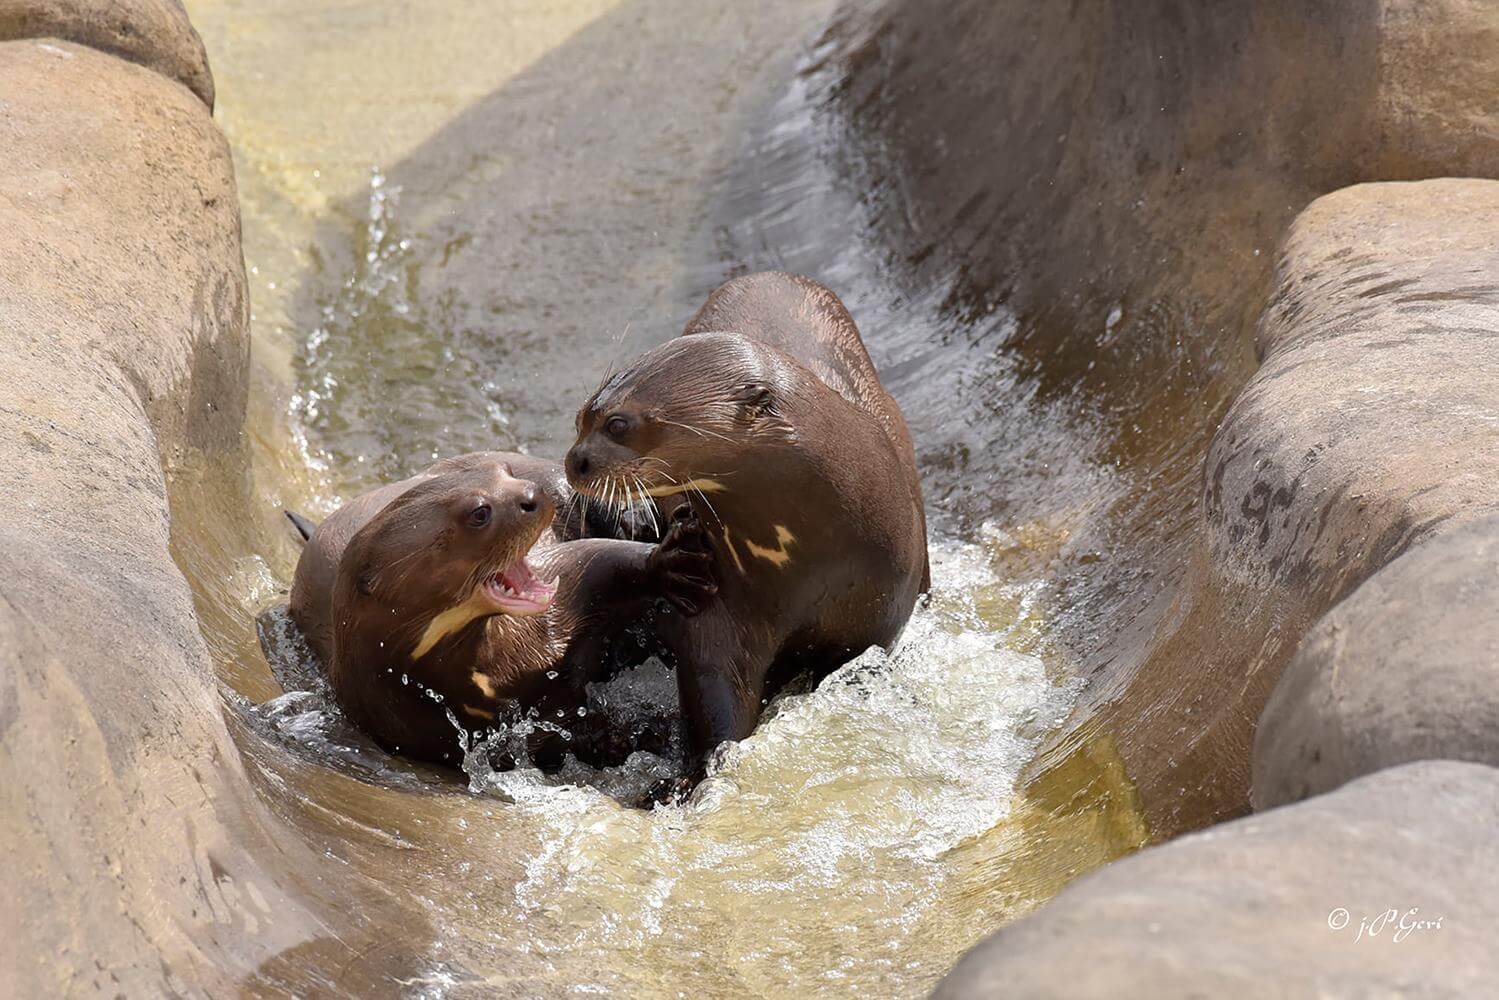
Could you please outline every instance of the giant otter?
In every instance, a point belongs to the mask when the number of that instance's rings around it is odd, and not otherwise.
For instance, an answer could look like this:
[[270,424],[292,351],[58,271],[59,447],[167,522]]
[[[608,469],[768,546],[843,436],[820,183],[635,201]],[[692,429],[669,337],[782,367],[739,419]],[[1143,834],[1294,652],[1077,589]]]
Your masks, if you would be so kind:
[[[547,535],[563,485],[547,479],[547,464],[510,455],[507,463],[488,453],[441,462],[426,473],[356,498],[315,529],[297,571],[290,611],[324,664],[336,699],[353,722],[392,752],[434,762],[457,763],[458,740],[447,713],[469,730],[483,730],[511,706],[538,708],[547,716],[579,704],[582,685],[597,676],[607,640],[664,597],[691,614],[714,590],[707,553],[694,542],[701,529],[687,518],[674,522],[659,545],[600,537],[562,541]],[[544,485],[511,475],[517,468],[537,475]]]
[[924,510],[909,433],[896,402],[884,391],[848,311],[831,291],[810,279],[782,273],[763,273],[732,279],[713,292],[682,333],[609,378],[578,412],[578,439],[566,458],[568,479],[580,493],[598,496],[641,494],[689,503],[710,537],[720,587],[699,615],[666,623],[661,637],[675,655],[683,710],[699,754],[753,730],[770,683],[800,669],[830,670],[872,645],[888,646],[898,635],[928,581]]
[[469,470],[491,463],[504,464],[513,475],[539,486],[554,508],[565,516],[554,518],[548,526],[554,540],[561,541],[574,536],[569,516],[575,509],[574,496],[559,463],[517,453],[505,452],[480,452],[445,458],[412,477],[366,491],[344,504],[315,527],[293,513],[288,513],[306,540],[296,568],[289,600],[289,611],[324,667],[331,663],[333,644],[332,601],[340,560],[351,537],[391,502],[418,484],[446,473]]

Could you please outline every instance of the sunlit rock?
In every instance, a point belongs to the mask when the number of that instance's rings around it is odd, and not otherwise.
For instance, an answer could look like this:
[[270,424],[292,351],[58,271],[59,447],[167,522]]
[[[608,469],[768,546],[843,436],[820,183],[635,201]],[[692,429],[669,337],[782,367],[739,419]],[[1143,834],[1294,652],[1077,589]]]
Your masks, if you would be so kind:
[[1416,759],[1449,758],[1499,765],[1499,517],[1490,515],[1418,546],[1381,570],[1317,624],[1287,668],[1260,719],[1254,750],[1254,805],[1262,809],[1324,792],[1363,774]]
[[1372,996],[1477,996],[1487,993],[1499,970],[1490,942],[1499,913],[1499,850],[1492,832],[1499,821],[1499,770],[1475,764],[1431,760],[1386,770],[1323,796],[1192,834],[1118,862],[1075,882],[1036,914],[1001,930],[969,953],[935,991],[942,1000],[987,1000],[992,997],[1089,998]]

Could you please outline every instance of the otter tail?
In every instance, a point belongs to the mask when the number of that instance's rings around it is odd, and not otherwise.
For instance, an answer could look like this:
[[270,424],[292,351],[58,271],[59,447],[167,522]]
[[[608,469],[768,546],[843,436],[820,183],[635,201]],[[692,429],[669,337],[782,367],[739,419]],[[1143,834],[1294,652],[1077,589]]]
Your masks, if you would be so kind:
[[294,527],[303,542],[309,540],[317,526],[305,517],[290,510],[283,510],[284,514]]

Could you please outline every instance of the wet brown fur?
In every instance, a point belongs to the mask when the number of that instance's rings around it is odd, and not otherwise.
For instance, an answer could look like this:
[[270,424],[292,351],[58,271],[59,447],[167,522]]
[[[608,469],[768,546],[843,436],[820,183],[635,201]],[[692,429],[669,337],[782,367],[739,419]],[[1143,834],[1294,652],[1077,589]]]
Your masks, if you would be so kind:
[[774,678],[803,667],[827,671],[868,647],[892,643],[929,582],[923,505],[910,436],[899,408],[880,383],[851,317],[833,292],[805,277],[773,272],[732,279],[712,293],[678,338],[656,348],[605,382],[578,414],[579,439],[568,457],[568,478],[581,493],[674,492],[691,504],[711,539],[720,582],[719,594],[698,617],[676,623],[662,636],[677,655],[683,706],[700,752],[724,740],[743,738],[753,727]]
[[[680,549],[681,540],[696,528],[680,528],[661,546],[615,539],[559,539],[550,528],[555,504],[568,498],[556,464],[520,456],[486,453],[446,460],[416,477],[357,497],[317,528],[298,567],[290,613],[309,637],[323,662],[337,701],[351,720],[389,751],[434,762],[459,764],[458,737],[448,712],[465,728],[479,731],[520,705],[548,713],[567,712],[582,699],[582,685],[598,676],[608,638],[646,612],[656,597],[697,592],[707,578],[700,555]],[[435,620],[470,601],[485,577],[525,555],[539,578],[559,580],[556,598],[543,614],[519,617],[490,609],[448,631],[419,657],[414,655]],[[451,512],[468,497],[487,497],[495,509],[490,530],[478,539]],[[519,510],[514,501],[526,489],[539,500],[534,514]],[[550,488],[508,474],[519,467]],[[323,592],[329,563],[334,577]]]

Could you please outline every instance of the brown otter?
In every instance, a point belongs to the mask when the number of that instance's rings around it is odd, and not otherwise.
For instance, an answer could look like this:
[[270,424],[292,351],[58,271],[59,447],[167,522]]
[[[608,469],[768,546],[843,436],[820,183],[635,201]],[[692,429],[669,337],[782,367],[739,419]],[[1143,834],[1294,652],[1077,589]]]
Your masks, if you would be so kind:
[[848,311],[832,292],[809,278],[764,272],[731,280],[713,292],[679,337],[650,351],[603,384],[578,413],[578,440],[567,456],[568,479],[581,494],[683,497],[708,531],[720,587],[701,614],[667,623],[661,637],[677,658],[682,705],[699,754],[752,731],[771,681],[806,667],[828,671],[872,645],[886,646],[895,639],[928,581],[924,511],[909,432],[897,405],[883,388]]
[[[331,664],[333,647],[332,600],[341,557],[351,537],[392,501],[418,484],[446,473],[469,470],[496,462],[507,466],[513,475],[538,485],[557,511],[571,511],[573,495],[560,463],[511,452],[480,452],[445,458],[412,477],[367,491],[348,501],[315,527],[288,513],[307,540],[296,568],[289,600],[289,611],[323,665]],[[570,538],[565,518],[555,518],[549,526],[555,541]]]
[[[582,683],[595,678],[608,637],[639,618],[661,596],[690,614],[713,592],[707,553],[693,542],[702,529],[685,519],[673,523],[660,545],[601,538],[562,541],[546,536],[560,495],[555,480],[549,489],[511,474],[517,465],[546,481],[547,464],[512,455],[509,464],[488,453],[449,460],[415,478],[360,496],[315,529],[297,573],[291,612],[324,662],[335,697],[352,721],[392,752],[435,762],[457,763],[458,740],[447,713],[469,730],[483,730],[512,705],[539,707],[547,715],[580,703]],[[322,592],[329,560],[337,567],[332,584]]]

